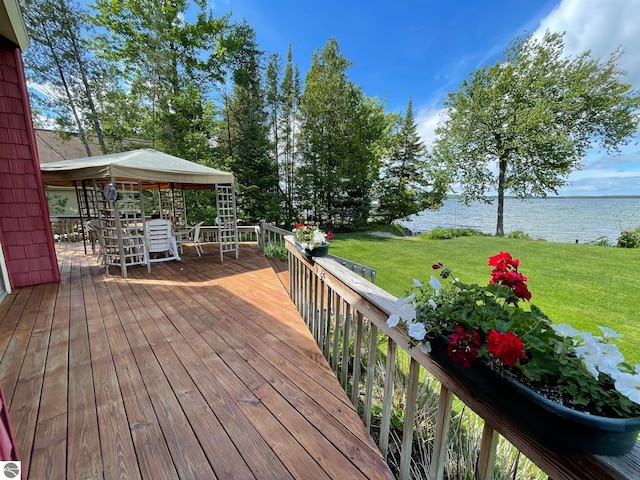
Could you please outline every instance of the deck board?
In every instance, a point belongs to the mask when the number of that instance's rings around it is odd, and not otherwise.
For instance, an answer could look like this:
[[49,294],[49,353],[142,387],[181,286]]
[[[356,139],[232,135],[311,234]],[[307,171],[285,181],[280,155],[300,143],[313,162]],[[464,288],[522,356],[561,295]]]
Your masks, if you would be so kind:
[[119,277],[115,267],[109,277],[91,255],[85,255],[81,244],[58,244],[61,282],[14,290],[0,305],[0,380],[5,393],[26,478],[39,479],[286,479],[380,479],[393,477],[288,296],[281,272],[275,272],[254,243],[242,244],[239,259],[228,257],[221,264],[216,245],[205,245],[204,257],[198,257],[192,247],[186,247],[182,262],[155,263],[150,274],[144,266],[129,269],[127,279]]

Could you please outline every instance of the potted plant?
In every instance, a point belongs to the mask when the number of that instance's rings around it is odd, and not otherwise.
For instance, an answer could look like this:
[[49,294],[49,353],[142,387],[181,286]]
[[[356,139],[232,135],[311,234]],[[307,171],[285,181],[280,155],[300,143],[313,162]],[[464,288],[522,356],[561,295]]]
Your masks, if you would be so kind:
[[297,248],[305,255],[308,257],[318,257],[325,256],[328,252],[330,243],[329,241],[333,239],[333,235],[330,231],[325,232],[316,224],[297,223],[293,232]]
[[580,331],[566,324],[553,324],[537,306],[528,303],[532,296],[526,284],[528,279],[519,270],[520,262],[505,251],[489,258],[488,265],[493,268],[489,285],[465,284],[453,276],[452,272],[441,263],[432,265],[448,283],[444,287],[435,275],[426,286],[416,279],[409,295],[398,300],[398,311],[390,315],[387,326],[405,329],[412,345],[419,347],[466,385],[483,400],[494,405],[524,431],[549,447],[559,450],[615,455],[626,453],[634,446],[640,427],[640,364],[633,367],[627,364],[614,341],[621,336],[610,328],[600,327],[600,335]]

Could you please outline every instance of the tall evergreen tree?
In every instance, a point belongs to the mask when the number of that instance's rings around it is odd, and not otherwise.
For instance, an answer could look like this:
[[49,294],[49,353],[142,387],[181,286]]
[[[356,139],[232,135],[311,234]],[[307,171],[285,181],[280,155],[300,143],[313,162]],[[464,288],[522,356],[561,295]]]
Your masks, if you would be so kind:
[[395,128],[391,135],[388,155],[383,159],[380,174],[376,189],[378,202],[377,216],[387,223],[410,216],[426,209],[440,207],[446,193],[446,181],[443,175],[431,168],[425,157],[426,151],[425,147],[419,136],[413,112],[412,100],[410,97],[404,118],[396,117]]
[[244,41],[235,58],[235,70],[233,74],[234,88],[227,110],[232,155],[229,164],[236,177],[238,196],[237,203],[243,219],[253,224],[262,219],[277,223],[279,217],[281,197],[278,186],[277,164],[272,155],[272,143],[269,138],[269,126],[265,103],[265,91],[262,80],[262,69],[260,63],[262,55],[257,47],[254,31],[246,24],[240,27]]
[[351,64],[340,52],[336,39],[330,39],[322,51],[314,53],[310,69],[306,77],[305,88],[299,108],[301,165],[299,171],[298,201],[311,218],[333,228],[364,225],[368,219],[371,206],[373,181],[377,178],[379,166],[379,146],[385,123],[383,109],[377,100],[366,98],[359,87],[349,81],[345,72]]
[[285,70],[280,89],[282,105],[281,124],[282,154],[279,160],[280,182],[283,187],[286,200],[285,206],[286,218],[291,221],[298,217],[298,212],[295,203],[295,194],[297,163],[298,159],[296,145],[296,120],[301,94],[300,78],[298,68],[293,63],[293,57],[291,45],[289,45]]

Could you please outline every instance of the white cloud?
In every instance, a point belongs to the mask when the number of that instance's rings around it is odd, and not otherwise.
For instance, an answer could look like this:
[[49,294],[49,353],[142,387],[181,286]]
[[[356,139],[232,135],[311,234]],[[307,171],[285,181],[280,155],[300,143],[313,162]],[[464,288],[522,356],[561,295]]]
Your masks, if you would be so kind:
[[440,121],[443,120],[444,109],[440,108],[424,107],[419,109],[415,118],[418,133],[428,148],[431,147],[435,138],[435,129]]
[[640,23],[640,0],[563,0],[547,17],[542,20],[538,29],[533,35],[540,36],[547,30],[558,32],[565,32],[565,52],[571,55],[575,55],[590,50],[593,57],[604,61],[620,46],[624,52],[617,65],[627,73],[625,80],[635,88],[640,88],[640,42],[638,42],[638,27]]

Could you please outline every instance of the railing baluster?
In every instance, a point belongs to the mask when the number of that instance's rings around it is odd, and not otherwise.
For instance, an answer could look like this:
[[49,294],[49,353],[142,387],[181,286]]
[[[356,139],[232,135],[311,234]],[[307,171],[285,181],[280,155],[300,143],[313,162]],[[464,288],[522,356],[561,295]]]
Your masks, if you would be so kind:
[[342,317],[341,313],[342,311],[342,300],[336,292],[334,302],[336,313],[336,318],[334,324],[333,340],[332,369],[337,375],[338,371],[338,362],[339,354],[338,350],[340,331],[341,331]]
[[370,323],[369,337],[366,380],[364,408],[364,419],[365,425],[371,434],[371,416],[372,410],[373,388],[375,379],[377,352],[377,342],[378,330],[376,326]]
[[327,300],[326,323],[326,328],[324,344],[322,347],[325,358],[328,360],[330,359],[330,354],[331,338],[332,328],[335,328],[335,322],[332,322],[332,318],[334,318],[335,314],[333,306],[334,292],[330,287],[326,287],[327,289]]
[[478,462],[477,478],[481,480],[493,480],[493,468],[495,464],[496,450],[498,442],[498,434],[486,421],[484,424]]
[[388,339],[386,366],[384,384],[384,396],[380,430],[379,446],[384,459],[387,460],[389,439],[391,413],[393,402],[395,361],[397,345],[390,336]]
[[356,316],[357,320],[354,344],[354,358],[353,363],[352,386],[352,399],[354,407],[357,411],[359,395],[359,389],[361,366],[361,358],[362,352],[361,352],[364,318],[362,313],[358,311]]
[[407,381],[407,385],[405,407],[405,416],[403,426],[403,431],[401,453],[400,469],[399,480],[405,480],[409,479],[414,431],[417,395],[420,366],[418,362],[413,358],[411,358],[409,374]]
[[321,349],[325,342],[326,331],[327,325],[327,314],[325,302],[325,286],[323,282],[319,279],[319,294],[318,317],[319,333],[317,343]]
[[444,469],[446,454],[446,449],[451,416],[451,411],[453,395],[450,390],[443,385],[441,385],[434,437],[434,445],[431,458],[429,478],[433,480],[441,480],[444,476]]
[[348,367],[350,357],[349,352],[350,331],[351,317],[351,304],[345,303],[344,325],[342,346],[341,377],[341,383],[345,391],[347,391],[347,385],[349,368]]

